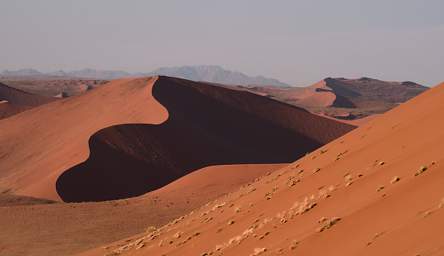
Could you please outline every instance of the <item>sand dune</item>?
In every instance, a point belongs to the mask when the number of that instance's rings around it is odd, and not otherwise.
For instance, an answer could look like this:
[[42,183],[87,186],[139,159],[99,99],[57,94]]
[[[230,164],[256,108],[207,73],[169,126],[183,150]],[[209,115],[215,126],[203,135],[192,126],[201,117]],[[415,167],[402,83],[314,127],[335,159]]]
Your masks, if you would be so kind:
[[235,91],[224,88],[173,78],[159,77],[153,88],[153,97],[169,111],[168,120],[160,125],[154,126],[134,124],[120,125],[106,128],[94,134],[89,141],[91,153],[87,161],[64,172],[57,181],[57,190],[63,201],[97,201],[124,198],[140,195],[163,186],[176,179],[192,171],[208,166],[225,164],[280,163],[290,162],[313,150],[353,128],[327,119],[319,118],[303,110],[276,102],[250,93]]
[[0,225],[3,229],[0,233],[0,255],[16,256],[21,255],[49,256],[70,255],[143,232],[150,226],[158,227],[216,198],[234,190],[245,183],[252,182],[255,178],[283,167],[285,164],[254,164],[252,165],[235,165],[213,166],[198,170],[175,181],[162,188],[139,197],[129,199],[92,203],[50,203],[41,200],[6,194],[0,194]]
[[[402,103],[419,94],[428,88],[412,82],[392,82],[363,77],[358,79],[332,78],[326,78],[308,87],[298,88],[283,89],[276,93],[277,97],[285,98],[289,101],[297,102],[300,106],[315,107],[359,108],[365,108],[378,106],[384,104],[391,104]],[[269,93],[274,94],[271,90]]]
[[[354,128],[313,115],[303,110],[246,92],[241,92],[180,79],[161,77],[157,78],[118,80],[82,95],[51,103],[28,111],[0,123],[0,129],[6,131],[0,135],[0,188],[11,189],[17,194],[55,200],[76,201],[96,201],[136,196],[158,188],[192,171],[211,165],[249,163],[276,163],[289,162]],[[268,154],[269,150],[274,150],[274,154]]]
[[56,100],[49,97],[46,97],[29,93],[8,86],[4,84],[0,83],[0,119],[6,118],[36,106],[44,104]]
[[236,192],[220,198],[162,227],[107,246],[86,252],[80,255],[269,255],[440,255],[444,253],[444,248],[441,234],[444,223],[444,190],[442,184],[444,180],[442,149],[444,145],[444,119],[438,118],[444,106],[444,83],[372,120],[346,135],[330,143],[284,168],[241,188]]
[[284,102],[305,108],[314,113],[326,115],[342,120],[352,120],[366,117],[375,114],[381,114],[423,92],[427,90],[428,88],[412,82],[393,82],[364,77],[357,79],[335,78],[327,78],[307,87],[278,88],[274,87],[257,87],[247,88],[248,90],[277,99]]
[[155,79],[150,79],[124,80],[118,80],[82,95],[50,103],[0,121],[0,172],[0,188],[11,189],[18,194],[55,200],[60,200],[55,188],[55,184],[58,177],[63,171],[87,159],[89,153],[88,140],[93,133],[107,126],[124,123],[147,123],[152,124],[161,123],[168,118],[167,110],[151,97],[151,88]]
[[[119,80],[79,96],[68,98],[33,109],[0,122],[0,128],[7,132],[0,135],[0,180],[3,190],[0,199],[0,225],[4,231],[0,235],[0,240],[5,242],[0,251],[9,255],[55,255],[75,253],[142,232],[148,226],[160,226],[258,177],[283,166],[280,162],[289,162],[352,129],[353,127],[313,115],[304,110],[246,92],[236,91],[208,84],[164,77]],[[56,203],[38,198],[59,199],[57,191],[65,201],[90,201],[144,195],[128,199],[89,203]]]

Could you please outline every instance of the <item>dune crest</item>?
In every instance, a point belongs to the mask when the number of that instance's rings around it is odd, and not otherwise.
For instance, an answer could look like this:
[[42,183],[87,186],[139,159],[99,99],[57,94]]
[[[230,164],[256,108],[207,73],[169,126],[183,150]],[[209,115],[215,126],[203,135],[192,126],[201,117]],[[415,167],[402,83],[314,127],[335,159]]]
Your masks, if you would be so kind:
[[[414,97],[429,89],[430,88],[411,82],[398,82],[386,81],[365,77],[357,79],[333,78],[328,77],[308,87],[290,87],[286,88],[266,87],[246,87],[245,89],[263,95],[274,98],[287,103],[305,108],[313,113],[332,117],[338,120],[343,120],[347,121],[360,119],[377,114],[381,114]],[[359,120],[358,123],[363,123]]]
[[[139,195],[158,188],[194,170],[213,164],[258,163],[275,163],[290,162],[352,129],[353,127],[313,115],[302,109],[281,103],[246,92],[235,91],[203,83],[165,77],[117,80],[82,95],[65,99],[42,106],[0,122],[0,129],[6,131],[0,135],[0,188],[9,189],[18,194],[54,200],[81,201],[98,201]],[[267,147],[277,149],[274,155],[267,154]],[[188,146],[193,146],[198,154],[190,154]],[[82,190],[75,188],[80,184],[84,186]],[[92,147],[89,153],[88,140]]]
[[64,172],[57,181],[57,190],[61,198],[66,202],[99,201],[126,198],[141,195],[161,187],[193,171],[208,166],[230,164],[248,164],[289,163],[353,128],[331,120],[317,117],[301,109],[273,101],[253,94],[186,80],[161,76],[155,82],[152,91],[154,98],[168,110],[170,118],[160,125],[129,124],[117,125],[100,130],[91,137],[89,144],[91,153],[88,160]]
[[[74,253],[117,240],[141,232],[148,226],[160,226],[260,176],[273,171],[303,154],[340,136],[354,127],[313,115],[302,109],[246,92],[237,91],[213,85],[166,77],[117,80],[87,93],[42,106],[0,122],[0,128],[5,128],[9,134],[0,134],[1,184],[5,189],[6,198],[0,197],[0,203],[6,203],[0,209],[0,225],[6,233],[0,235],[0,240],[18,245],[4,249],[11,255],[25,255],[30,252],[36,255],[58,255],[62,253]],[[17,196],[17,193],[27,193],[36,197],[62,199],[69,201],[95,201],[141,195],[127,199],[97,202],[40,204],[38,199]],[[34,236],[45,231],[45,236]]]
[[113,125],[125,123],[141,123],[156,124],[161,123],[169,117],[165,108],[152,98],[151,89],[156,78],[142,78],[140,79],[125,79],[117,80],[82,95],[61,100],[31,109],[25,112],[0,121],[0,189],[10,189],[18,194],[54,200],[60,200],[55,188],[55,184],[58,177],[63,171],[87,159],[89,153],[88,142],[89,137],[102,128]]

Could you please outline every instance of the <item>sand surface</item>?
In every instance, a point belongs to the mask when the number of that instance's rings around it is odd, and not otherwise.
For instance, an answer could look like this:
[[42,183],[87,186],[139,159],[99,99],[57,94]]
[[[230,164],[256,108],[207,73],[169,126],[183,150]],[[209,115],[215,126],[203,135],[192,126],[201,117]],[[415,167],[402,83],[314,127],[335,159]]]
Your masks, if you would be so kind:
[[222,195],[232,191],[245,183],[251,182],[257,177],[285,166],[281,164],[264,164],[262,165],[233,165],[208,167],[192,173],[160,189],[140,197],[128,199],[94,203],[56,203],[46,204],[41,200],[26,198],[12,198],[12,196],[0,195],[0,225],[3,229],[0,233],[0,255],[45,255],[70,255],[142,232],[149,226],[154,226],[158,227]]
[[50,102],[55,100],[55,99],[26,92],[6,85],[0,82],[0,119],[3,119],[37,106]]
[[80,255],[342,255],[444,255],[442,229],[444,222],[444,173],[442,149],[444,145],[444,119],[439,118],[444,107],[444,83],[372,120],[353,131],[289,165],[208,204],[160,228],[111,244],[105,248],[98,248]]
[[19,194],[55,200],[60,200],[55,188],[55,183],[59,175],[66,169],[85,160],[89,156],[88,140],[93,133],[107,126],[124,123],[160,123],[166,120],[168,116],[167,110],[152,98],[151,88],[155,79],[126,80],[119,80],[79,96],[53,102],[0,121],[0,172],[0,188],[10,189]]
[[[302,107],[314,113],[330,116],[339,120],[351,121],[360,119],[377,114],[381,114],[414,97],[427,90],[429,88],[412,82],[401,82],[385,81],[364,77],[357,79],[335,78],[327,78],[307,87],[289,87],[285,88],[273,87],[260,87],[242,88],[263,95],[294,105]],[[358,120],[357,123],[363,123]]]
[[[0,255],[68,255],[97,247],[144,231],[150,226],[159,227],[259,177],[281,168],[289,162],[353,129],[355,127],[314,115],[302,109],[242,91],[236,91],[207,84],[165,77],[117,80],[81,95],[64,99],[35,108],[1,121],[0,129],[6,132],[0,134],[0,220]],[[122,196],[127,199],[85,203],[62,203],[61,199],[69,201],[63,191],[76,195],[88,195],[80,201],[108,200],[102,195]],[[137,194],[126,194],[135,190],[144,176],[130,176],[135,169],[153,172],[156,177],[141,184],[146,188]],[[66,176],[79,170],[81,179],[66,179]],[[116,181],[127,181],[121,186],[115,186]],[[105,172],[96,172],[104,167]],[[133,164],[143,162],[140,166]]]
[[313,115],[305,110],[252,94],[180,79],[161,77],[157,78],[123,79],[115,81],[79,96],[71,97],[35,108],[0,122],[0,159],[0,189],[11,190],[16,194],[53,200],[76,201],[98,201],[125,198],[144,194],[198,169],[213,165],[234,164],[277,163],[290,162],[350,130],[354,127]]

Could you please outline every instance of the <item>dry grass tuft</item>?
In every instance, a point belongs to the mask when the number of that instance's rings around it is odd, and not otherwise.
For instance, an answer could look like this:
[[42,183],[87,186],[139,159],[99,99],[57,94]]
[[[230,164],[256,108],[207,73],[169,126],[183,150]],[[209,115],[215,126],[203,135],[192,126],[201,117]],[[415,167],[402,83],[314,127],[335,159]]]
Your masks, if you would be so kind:
[[266,232],[258,238],[260,239],[258,240],[262,240],[263,239],[271,233],[268,231]]
[[322,226],[317,229],[317,232],[322,232],[328,229],[329,229],[336,224],[342,219],[338,217],[334,217],[326,221],[324,221]]
[[178,231],[178,232],[173,235],[173,238],[178,239],[182,236],[183,232]]
[[400,177],[396,176],[392,178],[390,182],[392,184],[394,184],[398,182],[399,180],[400,182]]
[[428,168],[426,166],[422,166],[416,171],[415,176],[417,176],[425,172]]
[[149,226],[149,227],[145,229],[145,233],[151,233],[157,230],[157,228],[153,226]]
[[268,250],[265,248],[255,248],[253,254],[250,254],[250,256],[256,256],[264,253]]

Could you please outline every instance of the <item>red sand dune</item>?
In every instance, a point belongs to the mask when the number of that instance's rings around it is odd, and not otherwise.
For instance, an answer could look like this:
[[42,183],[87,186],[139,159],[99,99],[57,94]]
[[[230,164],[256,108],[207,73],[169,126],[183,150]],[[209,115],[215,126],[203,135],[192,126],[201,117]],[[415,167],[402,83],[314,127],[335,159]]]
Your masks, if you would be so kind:
[[231,165],[207,167],[196,171],[177,180],[160,189],[151,192],[139,197],[129,199],[89,203],[53,203],[31,198],[0,193],[0,255],[17,256],[21,255],[48,256],[71,255],[145,231],[147,227],[154,226],[159,227],[180,216],[216,198],[234,190],[245,183],[252,182],[255,178],[283,167],[286,164],[255,164],[251,165]]
[[[159,169],[167,173],[157,173],[154,180],[170,184],[139,197],[122,200],[88,203],[60,203],[44,204],[39,200],[16,195],[5,192],[0,198],[0,224],[5,232],[0,233],[0,253],[11,255],[67,255],[88,249],[142,232],[148,226],[160,226],[248,182],[259,176],[283,166],[282,164],[254,164],[260,162],[290,161],[305,151],[323,144],[354,127],[312,115],[306,111],[245,92],[234,91],[205,84],[164,77],[152,79],[132,79],[116,81],[80,96],[62,100],[11,118],[8,122],[0,123],[9,133],[0,138],[5,142],[1,152],[3,174],[2,183],[5,188],[14,188],[12,192],[27,193],[34,196],[54,198],[56,180],[60,191],[74,184],[79,186],[71,189],[84,193],[74,193],[74,201],[84,194],[83,200],[103,200],[102,195],[133,196],[126,193],[140,188],[137,182],[145,177],[142,169],[150,165],[169,168]],[[126,179],[131,190],[122,190],[106,183]],[[267,151],[278,145],[290,145],[284,139],[294,143],[284,152],[284,146],[271,154]],[[94,186],[108,188],[103,194],[94,194]],[[150,190],[163,185],[147,179],[145,185],[155,184]],[[73,171],[80,179],[64,179]],[[25,132],[23,127],[35,132],[31,135]],[[321,131],[326,128],[332,129],[327,134]],[[108,173],[99,173],[104,166]],[[245,162],[250,164],[232,164],[237,162]],[[113,162],[123,157],[124,161]],[[90,148],[91,156],[86,158]],[[212,165],[222,163],[230,165]]]
[[357,79],[333,78],[327,78],[319,82],[307,87],[278,88],[274,87],[255,87],[246,89],[262,95],[266,95],[284,102],[305,108],[315,113],[322,113],[340,120],[352,120],[362,118],[370,115],[383,113],[396,106],[427,90],[428,88],[412,82],[391,82],[364,77]]
[[387,104],[395,104],[404,102],[428,89],[428,88],[412,82],[391,82],[363,77],[359,79],[331,78],[327,78],[310,86],[301,88],[297,87],[278,90],[275,92],[270,88],[268,93],[278,98],[282,98],[288,101],[297,103],[298,105],[310,107],[327,107],[348,108],[369,107]]
[[48,97],[41,96],[25,92],[8,86],[4,84],[0,83],[0,119],[2,119],[16,114],[36,106],[44,104],[52,101],[56,99]]
[[338,96],[327,84],[326,80],[323,80],[310,86],[302,89],[298,88],[298,90],[294,90],[290,93],[288,97],[292,97],[299,104],[302,106],[313,107],[326,107],[333,106],[337,100]]
[[0,129],[7,132],[0,134],[0,186],[18,194],[55,200],[76,201],[96,201],[123,198],[140,195],[160,187],[190,172],[210,165],[233,164],[276,163],[289,162],[347,132],[354,127],[313,115],[304,110],[249,93],[174,78],[160,77],[151,79],[131,79],[115,81],[82,95],[51,103],[16,116],[0,123]]
[[86,252],[80,255],[287,255],[444,255],[444,243],[442,237],[442,228],[444,224],[444,170],[442,149],[444,145],[444,119],[439,118],[444,107],[444,83],[376,118],[286,167],[241,188],[236,192],[220,198],[162,227],[107,246]]
[[124,123],[143,123],[158,124],[166,120],[168,116],[166,109],[151,97],[151,89],[154,79],[118,80],[82,95],[53,102],[27,111],[4,120],[0,120],[0,182],[0,188],[7,189],[12,189],[14,193],[41,198],[60,200],[55,188],[56,180],[63,171],[87,159],[89,153],[88,140],[91,135],[104,127]]

